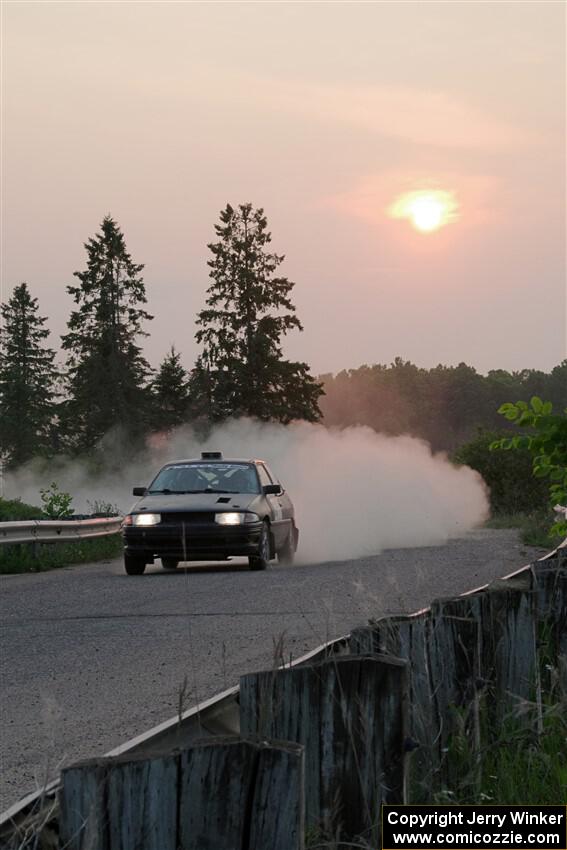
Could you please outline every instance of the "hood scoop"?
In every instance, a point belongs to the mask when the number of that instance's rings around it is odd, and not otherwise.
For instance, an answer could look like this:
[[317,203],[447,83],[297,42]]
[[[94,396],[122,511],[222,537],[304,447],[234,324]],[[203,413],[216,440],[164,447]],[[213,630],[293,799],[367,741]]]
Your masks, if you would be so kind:
[[217,501],[217,503],[226,504],[230,502],[231,501],[230,497],[219,497]]

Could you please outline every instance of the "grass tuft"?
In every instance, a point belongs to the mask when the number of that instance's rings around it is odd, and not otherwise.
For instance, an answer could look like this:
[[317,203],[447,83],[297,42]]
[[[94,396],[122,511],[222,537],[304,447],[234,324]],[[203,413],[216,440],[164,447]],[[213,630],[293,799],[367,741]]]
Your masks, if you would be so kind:
[[[538,735],[532,725],[526,725],[521,716],[511,716],[505,720],[496,740],[480,752],[480,764],[465,739],[455,735],[449,746],[448,757],[459,762],[458,779],[451,788],[446,788],[434,795],[433,803],[511,805],[557,805],[558,801],[567,800],[567,697],[557,685],[558,680],[544,699],[542,732]],[[480,782],[473,778],[480,766]],[[533,708],[533,704],[526,704],[526,710]]]
[[497,514],[486,522],[486,527],[495,529],[516,528],[520,530],[521,541],[525,545],[548,549],[556,548],[562,541],[562,536],[550,535],[549,530],[553,522],[548,512],[535,512],[528,514],[523,513],[505,514]]

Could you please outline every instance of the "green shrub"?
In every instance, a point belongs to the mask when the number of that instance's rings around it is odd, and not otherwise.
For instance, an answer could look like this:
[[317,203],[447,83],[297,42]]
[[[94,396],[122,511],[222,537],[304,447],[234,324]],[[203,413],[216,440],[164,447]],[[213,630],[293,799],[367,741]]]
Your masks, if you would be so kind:
[[23,502],[18,498],[10,500],[6,499],[0,497],[0,522],[7,522],[22,521],[40,519],[47,519],[46,515],[40,507],[30,505]]
[[[533,395],[529,403],[522,401],[502,404],[498,411],[508,420],[523,429],[523,434],[511,438],[505,437],[494,441],[490,448],[508,450],[512,449],[516,452],[528,451],[532,457],[533,474],[536,479],[547,479],[549,488],[549,503],[551,507],[558,505],[567,506],[567,408],[561,413],[554,413],[552,403]],[[557,520],[551,529],[551,533],[567,535],[567,518],[563,517]]]
[[502,437],[501,432],[479,430],[477,437],[459,448],[452,457],[455,463],[466,465],[477,471],[489,487],[491,513],[495,516],[500,515],[529,514],[549,512],[549,496],[546,482],[532,475],[532,456],[527,448],[521,448],[513,452],[492,452],[489,446]]

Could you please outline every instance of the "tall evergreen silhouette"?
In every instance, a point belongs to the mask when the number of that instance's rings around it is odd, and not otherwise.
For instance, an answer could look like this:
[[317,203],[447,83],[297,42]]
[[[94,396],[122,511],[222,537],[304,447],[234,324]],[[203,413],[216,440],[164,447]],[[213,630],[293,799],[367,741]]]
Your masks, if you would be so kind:
[[220,223],[215,226],[218,241],[209,245],[212,256],[208,263],[212,281],[207,292],[206,307],[198,315],[196,340],[204,347],[192,375],[192,394],[194,407],[206,413],[213,420],[245,415],[268,421],[290,422],[295,419],[315,421],[321,417],[318,401],[323,389],[311,375],[307,364],[283,359],[282,337],[291,330],[303,330],[290,297],[294,283],[276,273],[285,257],[268,251],[271,238],[263,209],[253,209],[251,204],[244,204],[235,209],[229,205],[220,213]]
[[11,297],[1,308],[3,322],[0,334],[0,441],[1,453],[8,466],[16,466],[26,462],[34,456],[49,453],[52,448],[52,426],[55,413],[56,371],[54,364],[54,351],[44,345],[50,331],[44,327],[47,318],[38,315],[38,299],[31,296],[27,283],[23,282],[15,287]]
[[142,329],[143,322],[152,318],[142,306],[147,302],[144,282],[141,276],[143,265],[135,264],[127,250],[124,237],[118,225],[110,216],[106,216],[97,235],[86,242],[87,266],[84,271],[73,273],[80,283],[67,287],[78,308],[71,313],[67,332],[62,338],[62,346],[68,353],[68,399],[65,406],[65,422],[69,439],[75,450],[87,450],[95,446],[102,436],[111,429],[120,426],[128,435],[130,444],[134,446],[147,428],[149,412],[149,396],[147,385],[151,371],[138,343],[139,338],[147,335]]

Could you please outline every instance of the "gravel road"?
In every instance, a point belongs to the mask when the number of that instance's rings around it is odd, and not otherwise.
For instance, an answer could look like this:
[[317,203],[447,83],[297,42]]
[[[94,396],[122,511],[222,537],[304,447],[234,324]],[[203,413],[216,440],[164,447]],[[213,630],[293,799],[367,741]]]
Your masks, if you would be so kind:
[[274,563],[266,572],[250,572],[242,562],[194,567],[167,574],[158,564],[140,577],[125,576],[120,559],[43,573],[1,577],[2,675],[0,758],[1,767],[0,812],[55,773],[61,766],[83,757],[101,754],[177,713],[179,690],[186,676],[188,687],[185,708],[238,682],[238,675],[272,666],[273,644],[283,634],[286,657],[298,655],[381,614],[411,612],[429,604],[434,597],[459,593],[504,575],[539,557],[544,552],[520,545],[515,531],[482,529],[440,547],[389,550],[377,556],[350,561],[282,567]]

